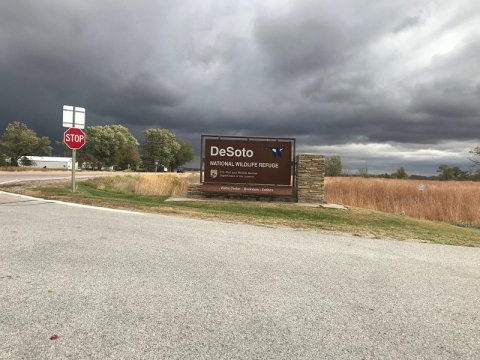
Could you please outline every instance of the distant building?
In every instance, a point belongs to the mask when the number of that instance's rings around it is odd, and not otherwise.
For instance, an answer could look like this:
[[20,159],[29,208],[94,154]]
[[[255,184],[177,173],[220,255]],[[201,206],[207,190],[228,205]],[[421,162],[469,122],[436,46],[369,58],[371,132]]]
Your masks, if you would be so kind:
[[[24,156],[32,163],[28,165],[22,165],[22,159],[19,159],[18,162],[19,166],[27,166],[33,168],[58,169],[68,170],[72,169],[72,157],[58,157],[36,156]],[[76,169],[78,169],[78,161],[76,164]]]

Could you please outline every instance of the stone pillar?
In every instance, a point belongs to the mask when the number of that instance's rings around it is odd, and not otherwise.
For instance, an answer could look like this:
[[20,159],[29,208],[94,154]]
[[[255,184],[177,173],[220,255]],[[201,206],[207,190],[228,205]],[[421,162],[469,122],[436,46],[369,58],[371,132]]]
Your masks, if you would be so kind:
[[324,187],[325,165],[325,157],[322,155],[316,155],[302,154],[296,156],[296,187],[297,201],[305,203],[324,203]]

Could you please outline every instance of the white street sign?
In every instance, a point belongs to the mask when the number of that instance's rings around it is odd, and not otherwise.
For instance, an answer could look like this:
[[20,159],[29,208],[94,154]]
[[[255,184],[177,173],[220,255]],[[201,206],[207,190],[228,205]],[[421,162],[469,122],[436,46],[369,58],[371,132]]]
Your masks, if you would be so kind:
[[65,105],[63,107],[63,127],[70,128],[74,128],[85,129],[85,108],[73,106]]

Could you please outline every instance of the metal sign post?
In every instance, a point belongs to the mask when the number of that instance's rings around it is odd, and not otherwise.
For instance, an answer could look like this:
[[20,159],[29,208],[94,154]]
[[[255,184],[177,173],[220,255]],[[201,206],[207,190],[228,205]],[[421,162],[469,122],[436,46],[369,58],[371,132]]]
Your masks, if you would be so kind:
[[72,169],[71,180],[72,192],[76,192],[76,181],[75,177],[76,173],[76,151],[74,148],[72,151]]
[[64,132],[64,144],[72,150],[72,175],[71,179],[72,187],[72,192],[76,191],[75,175],[76,171],[76,151],[85,145],[85,136],[84,132],[80,129],[76,128],[70,128]]
[[[75,177],[76,173],[76,150],[74,149],[72,149],[72,167],[71,180],[72,192],[76,192],[76,181]],[[75,127],[75,108],[74,106],[72,113],[72,127]]]
[[[65,105],[63,107],[63,127],[82,129],[84,129],[85,125],[85,108],[73,106]],[[73,148],[68,145],[72,150],[72,169],[71,180],[72,192],[76,192],[76,181],[75,177],[76,173],[76,148]]]

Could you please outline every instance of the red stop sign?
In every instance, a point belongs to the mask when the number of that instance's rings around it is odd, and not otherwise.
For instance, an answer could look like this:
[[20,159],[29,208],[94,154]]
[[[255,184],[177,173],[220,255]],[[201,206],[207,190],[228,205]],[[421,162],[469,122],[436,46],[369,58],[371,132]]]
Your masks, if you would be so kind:
[[85,134],[81,129],[77,128],[70,128],[64,132],[64,142],[70,149],[75,150],[79,149],[85,145]]

